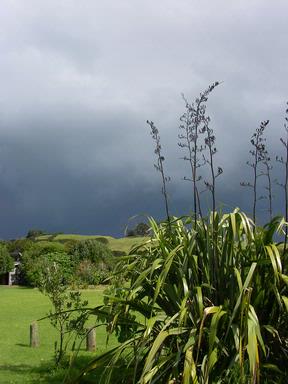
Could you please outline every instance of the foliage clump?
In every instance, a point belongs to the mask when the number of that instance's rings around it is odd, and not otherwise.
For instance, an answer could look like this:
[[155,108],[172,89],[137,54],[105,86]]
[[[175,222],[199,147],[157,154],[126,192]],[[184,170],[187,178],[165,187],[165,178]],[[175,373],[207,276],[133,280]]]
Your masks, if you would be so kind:
[[58,267],[62,272],[63,282],[68,285],[81,286],[96,285],[104,283],[110,276],[113,268],[114,258],[112,253],[108,247],[101,241],[96,240],[74,241],[70,241],[64,244],[54,241],[48,241],[34,242],[26,239],[20,242],[18,241],[10,245],[10,248],[17,249],[20,247],[24,248],[21,267],[21,272],[23,276],[23,282],[31,286],[39,286],[42,277],[46,272],[46,268],[52,263],[56,263]]
[[70,257],[64,250],[64,245],[59,243],[53,242],[41,242],[35,243],[23,252],[21,267],[21,271],[23,276],[24,283],[35,287],[39,286],[42,277],[46,272],[47,265],[54,262],[58,264],[58,267],[61,267],[64,281],[68,284],[71,280],[73,273],[73,264]]
[[149,226],[147,223],[140,222],[134,227],[136,228],[130,229],[127,231],[127,235],[128,237],[133,236],[137,236],[141,237],[148,236],[149,234],[150,227]]
[[38,236],[45,235],[46,233],[46,232],[40,229],[30,229],[27,233],[26,238],[29,239],[35,240]]
[[0,275],[4,274],[13,270],[14,266],[14,261],[12,257],[11,257],[7,248],[6,245],[0,244]]
[[[287,376],[288,340],[288,272],[287,255],[281,256],[272,236],[285,225],[276,218],[263,228],[254,230],[254,223],[242,212],[236,209],[233,213],[221,215],[214,213],[206,224],[200,219],[194,225],[194,217],[178,219],[158,225],[152,219],[151,223],[154,233],[153,239],[146,243],[145,252],[136,249],[118,265],[118,273],[130,281],[129,286],[117,288],[108,295],[105,305],[93,311],[108,323],[109,332],[117,331],[122,343],[113,350],[95,358],[82,374],[101,366],[104,370],[100,382],[108,384],[112,374],[116,383],[168,383],[194,383],[202,384],[210,382],[249,383],[284,383]],[[129,370],[121,369],[123,357]],[[213,273],[213,265],[218,273]]]
[[104,244],[96,240],[89,240],[80,241],[74,244],[70,251],[72,259],[76,266],[75,271],[76,271],[76,275],[81,283],[89,285],[90,284],[96,285],[105,283],[110,276],[112,270],[114,266],[114,259],[113,254],[109,248]]

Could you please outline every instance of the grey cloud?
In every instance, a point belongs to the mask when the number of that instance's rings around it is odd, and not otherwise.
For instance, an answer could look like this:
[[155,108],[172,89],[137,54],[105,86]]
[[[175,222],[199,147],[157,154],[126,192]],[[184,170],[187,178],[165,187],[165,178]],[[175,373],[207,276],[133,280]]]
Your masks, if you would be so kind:
[[[152,119],[160,130],[167,172],[172,178],[169,189],[175,213],[182,213],[191,208],[189,185],[181,180],[188,171],[180,159],[183,155],[177,145],[179,119],[184,109],[181,92],[189,99],[193,99],[214,80],[224,81],[210,96],[208,108],[216,134],[218,153],[214,160],[225,169],[218,188],[219,200],[228,204],[227,209],[238,204],[249,209],[249,199],[239,187],[239,181],[250,176],[245,164],[249,149],[249,138],[261,120],[270,119],[271,123],[267,130],[268,141],[273,158],[280,149],[279,138],[283,133],[283,123],[287,86],[286,18],[288,7],[285,1],[279,1],[276,6],[267,1],[254,1],[228,2],[223,0],[211,3],[185,0],[151,1],[112,0],[101,2],[55,1],[17,0],[12,2],[3,0],[0,19],[3,32],[0,38],[0,191],[3,222],[0,228],[0,236],[8,237],[23,234],[29,227],[38,226],[53,230],[119,234],[128,217],[142,211],[160,218],[163,213],[160,179],[153,168],[154,159],[153,146],[145,120]],[[275,177],[281,178],[281,169],[275,165]],[[277,192],[279,199],[277,210],[281,208],[281,192]]]

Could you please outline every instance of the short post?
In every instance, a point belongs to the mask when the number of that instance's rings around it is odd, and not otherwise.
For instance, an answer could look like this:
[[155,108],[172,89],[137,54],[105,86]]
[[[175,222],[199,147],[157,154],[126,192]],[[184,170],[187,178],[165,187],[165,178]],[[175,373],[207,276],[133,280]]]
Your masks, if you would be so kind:
[[92,327],[87,330],[86,339],[86,350],[92,352],[96,351],[96,335],[95,328]]
[[34,322],[30,324],[30,347],[35,348],[39,347],[40,343],[39,341],[39,337],[38,326],[37,321],[34,321]]

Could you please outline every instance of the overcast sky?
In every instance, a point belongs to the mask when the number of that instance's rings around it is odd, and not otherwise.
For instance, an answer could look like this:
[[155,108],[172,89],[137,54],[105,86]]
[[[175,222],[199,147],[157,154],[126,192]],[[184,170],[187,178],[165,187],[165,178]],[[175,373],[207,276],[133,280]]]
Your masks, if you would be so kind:
[[[215,80],[224,82],[210,95],[208,111],[217,140],[216,164],[223,167],[224,173],[218,180],[217,198],[228,209],[238,206],[251,211],[250,193],[240,188],[239,181],[250,178],[246,163],[248,156],[250,137],[262,120],[271,119],[267,131],[267,138],[272,158],[282,150],[279,138],[284,135],[285,104],[288,97],[287,0],[220,1],[172,0],[84,0],[0,0],[0,210],[0,238],[11,238],[25,235],[30,228],[71,233],[122,235],[130,216],[143,213],[160,218],[164,216],[160,178],[154,168],[154,150],[146,120],[153,120],[160,132],[167,173],[172,179],[168,186],[173,214],[188,213],[192,206],[191,186],[182,180],[188,173],[187,164],[179,158],[184,155],[178,146],[179,118],[184,111],[182,92],[190,101]],[[283,203],[281,190],[275,188],[275,211],[280,211]],[[278,178],[283,176],[277,163],[273,168]],[[208,202],[209,195],[203,195]]]

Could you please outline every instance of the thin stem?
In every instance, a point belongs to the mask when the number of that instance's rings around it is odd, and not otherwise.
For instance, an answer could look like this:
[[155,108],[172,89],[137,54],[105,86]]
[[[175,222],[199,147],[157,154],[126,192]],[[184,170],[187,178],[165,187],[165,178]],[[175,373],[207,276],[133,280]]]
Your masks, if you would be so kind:
[[264,163],[266,167],[266,174],[268,182],[268,188],[267,186],[268,193],[269,209],[268,207],[269,217],[271,221],[272,219],[273,214],[272,203],[273,196],[272,193],[272,189],[271,172],[271,167],[268,162],[269,161],[265,161]]
[[266,139],[263,136],[264,131],[270,120],[262,121],[259,128],[257,128],[250,141],[253,149],[250,152],[252,156],[252,162],[247,161],[247,163],[253,170],[253,183],[247,182],[241,182],[240,185],[242,186],[249,187],[253,188],[253,219],[255,226],[254,231],[256,227],[256,218],[257,196],[258,188],[257,181],[258,177],[264,173],[258,170],[260,163],[264,163],[266,159],[267,153],[265,143]]
[[169,211],[168,196],[166,184],[170,179],[170,178],[165,176],[165,173],[163,163],[165,159],[161,152],[161,145],[159,133],[158,129],[156,127],[152,121],[147,120],[147,124],[150,126],[151,130],[151,135],[156,144],[154,152],[157,156],[157,164],[154,164],[156,170],[160,172],[162,181],[162,193],[164,197],[165,209],[167,219],[168,223],[169,229],[171,229],[170,216]]
[[[284,183],[285,191],[285,220],[287,224],[288,220],[288,138],[287,136],[286,143],[286,152],[285,171],[285,185]],[[287,247],[287,243],[288,229],[286,224],[285,228],[285,233],[284,250],[284,254],[286,251]]]

